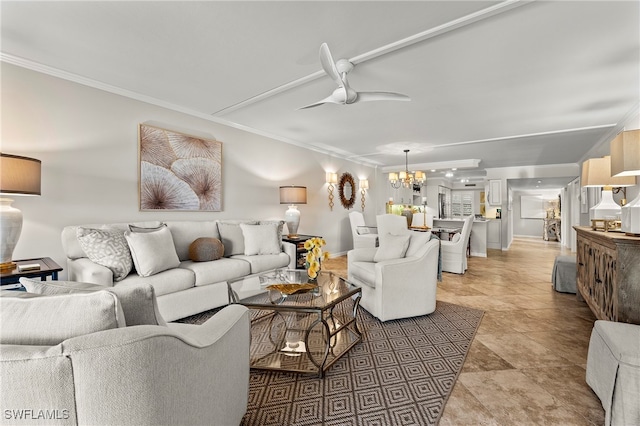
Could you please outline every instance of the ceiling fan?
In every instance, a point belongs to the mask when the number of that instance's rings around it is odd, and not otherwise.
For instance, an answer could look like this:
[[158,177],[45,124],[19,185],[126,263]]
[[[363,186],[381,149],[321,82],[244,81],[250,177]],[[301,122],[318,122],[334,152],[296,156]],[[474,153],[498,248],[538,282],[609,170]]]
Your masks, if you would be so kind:
[[327,75],[331,77],[338,86],[330,96],[317,102],[304,106],[298,109],[305,109],[314,107],[329,103],[348,105],[358,102],[373,101],[386,101],[390,100],[397,101],[410,101],[411,99],[407,96],[402,94],[390,92],[357,92],[349,86],[347,79],[347,75],[354,67],[353,63],[345,59],[341,59],[335,62],[332,57],[327,43],[323,43],[320,48],[320,60],[323,68]]

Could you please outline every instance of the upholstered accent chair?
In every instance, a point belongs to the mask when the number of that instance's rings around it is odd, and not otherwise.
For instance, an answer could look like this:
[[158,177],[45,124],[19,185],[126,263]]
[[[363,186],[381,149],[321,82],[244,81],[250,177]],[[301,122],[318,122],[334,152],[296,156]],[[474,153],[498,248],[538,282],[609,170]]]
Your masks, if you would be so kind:
[[[158,312],[152,286],[107,291],[104,287],[71,283],[69,288],[35,289],[38,293],[2,291],[0,299],[0,407],[4,424],[107,425],[238,425],[247,409],[249,377],[249,321],[247,308],[233,304],[222,309],[202,325],[182,324],[166,324]],[[39,283],[22,283],[30,291]],[[49,281],[65,288],[64,283]]]
[[355,249],[348,252],[348,280],[362,288],[361,307],[382,321],[430,314],[435,310],[437,285],[438,261],[440,241],[436,238],[431,239],[431,233],[408,231],[406,217],[395,215],[378,215],[377,220],[380,242],[379,248],[367,248]]
[[474,216],[470,215],[465,218],[462,230],[459,234],[454,235],[451,241],[441,241],[442,261],[442,270],[448,272],[460,274],[464,274],[467,269],[467,251],[471,230],[473,224]]
[[349,216],[353,239],[353,248],[377,247],[378,243],[378,235],[375,227],[367,227],[365,224],[363,213],[354,211],[354,212],[349,213]]

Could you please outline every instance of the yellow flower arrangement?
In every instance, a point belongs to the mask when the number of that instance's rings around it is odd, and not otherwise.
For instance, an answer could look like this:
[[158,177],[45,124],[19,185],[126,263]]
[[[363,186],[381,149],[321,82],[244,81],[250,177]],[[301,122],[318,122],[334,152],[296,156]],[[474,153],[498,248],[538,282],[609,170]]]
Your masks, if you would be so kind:
[[321,267],[321,261],[329,259],[329,252],[323,252],[322,247],[326,245],[326,243],[324,239],[318,237],[314,237],[305,241],[304,247],[307,251],[305,264],[309,278],[315,279]]

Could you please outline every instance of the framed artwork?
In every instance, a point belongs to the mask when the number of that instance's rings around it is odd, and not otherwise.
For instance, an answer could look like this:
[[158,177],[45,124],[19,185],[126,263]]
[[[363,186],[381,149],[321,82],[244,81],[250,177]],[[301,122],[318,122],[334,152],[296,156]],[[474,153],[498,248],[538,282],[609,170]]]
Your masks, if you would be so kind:
[[221,211],[222,189],[222,142],[196,137],[143,124],[139,125],[139,202],[141,211],[163,210],[180,211]]

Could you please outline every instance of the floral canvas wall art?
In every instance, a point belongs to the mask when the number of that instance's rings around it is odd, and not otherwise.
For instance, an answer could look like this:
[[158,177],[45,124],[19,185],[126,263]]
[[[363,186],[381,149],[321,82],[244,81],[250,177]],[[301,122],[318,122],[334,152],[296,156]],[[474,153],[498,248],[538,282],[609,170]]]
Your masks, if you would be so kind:
[[222,185],[222,142],[196,137],[147,125],[141,124],[139,128],[139,190],[140,210],[221,211]]

